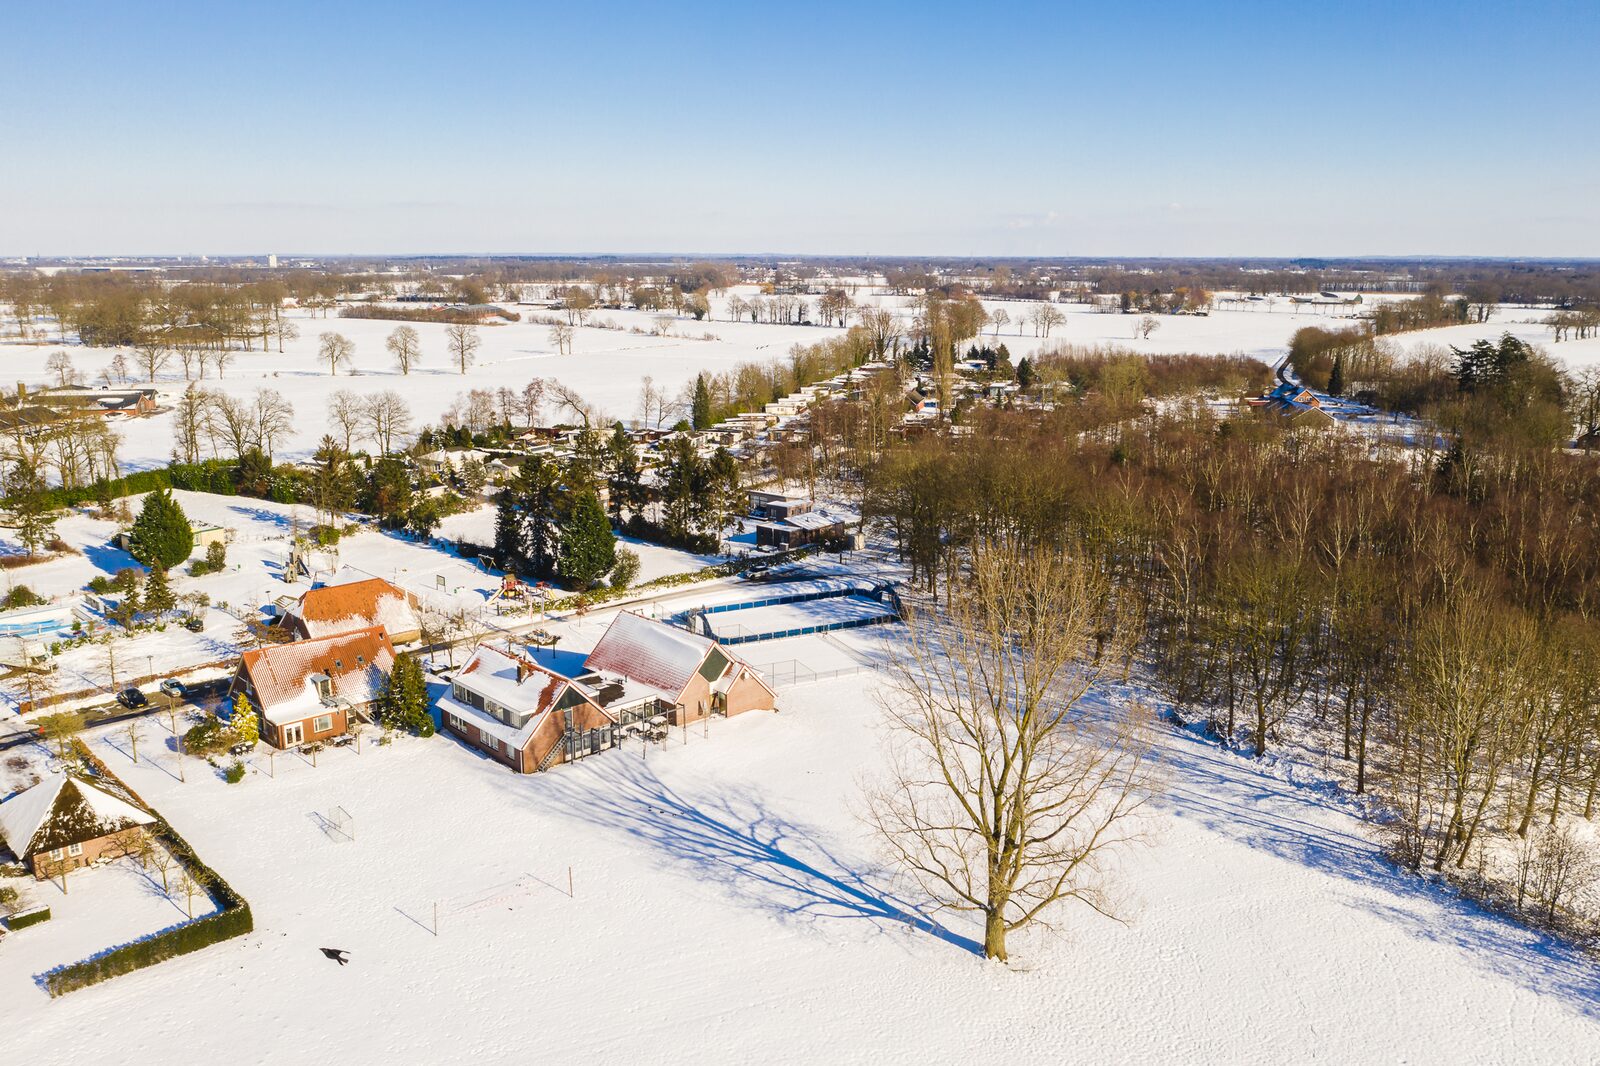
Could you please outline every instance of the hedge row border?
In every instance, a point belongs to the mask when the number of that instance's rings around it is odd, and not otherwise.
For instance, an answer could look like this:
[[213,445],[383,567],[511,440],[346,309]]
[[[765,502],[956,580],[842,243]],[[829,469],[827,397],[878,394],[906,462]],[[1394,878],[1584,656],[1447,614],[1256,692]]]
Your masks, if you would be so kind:
[[72,742],[78,755],[103,783],[110,785],[156,816],[155,837],[163,843],[188,873],[200,884],[218,907],[218,912],[154,934],[147,938],[107,949],[89,958],[55,968],[41,975],[45,988],[53,998],[128,973],[252,932],[253,916],[248,902],[198,857],[191,845],[173,830],[165,818],[151,808],[76,737]]

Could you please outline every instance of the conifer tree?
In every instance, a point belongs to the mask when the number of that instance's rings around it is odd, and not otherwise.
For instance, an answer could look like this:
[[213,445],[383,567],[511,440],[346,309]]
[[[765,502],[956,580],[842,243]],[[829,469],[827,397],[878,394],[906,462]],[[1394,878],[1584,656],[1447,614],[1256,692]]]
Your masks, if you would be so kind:
[[561,554],[558,572],[565,581],[579,589],[586,589],[615,565],[615,539],[605,513],[596,495],[591,491],[578,496],[568,521],[563,530]]
[[163,616],[177,605],[169,583],[166,568],[158,564],[153,566],[144,586],[143,599],[144,609],[159,616]]
[[397,655],[385,689],[378,703],[378,714],[384,725],[405,729],[423,737],[433,736],[434,727],[428,712],[428,698],[425,678],[421,665],[413,655],[403,653]]
[[1342,354],[1336,354],[1330,372],[1328,384],[1328,393],[1333,396],[1341,396],[1344,390]]
[[139,561],[149,566],[175,567],[187,559],[193,548],[194,540],[189,521],[169,490],[161,489],[148,494],[129,535],[130,552]]
[[695,430],[702,430],[708,428],[712,425],[712,415],[711,400],[708,387],[703,374],[699,374],[696,379],[691,410],[692,425]]

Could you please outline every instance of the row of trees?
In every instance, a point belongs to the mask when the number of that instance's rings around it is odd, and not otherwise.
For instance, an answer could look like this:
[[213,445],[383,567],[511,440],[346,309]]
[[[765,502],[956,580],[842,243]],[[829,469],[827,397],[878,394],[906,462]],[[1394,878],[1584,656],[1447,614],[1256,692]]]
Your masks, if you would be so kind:
[[[1391,452],[1339,435],[1320,436],[1254,420],[1219,420],[1200,406],[1159,416],[1085,399],[1044,412],[982,411],[966,437],[882,438],[877,448],[850,439],[866,421],[863,410],[817,420],[817,455],[831,448],[839,484],[859,487],[866,518],[891,534],[927,595],[942,597],[959,614],[989,544],[1026,557],[1062,554],[1101,582],[1086,658],[1146,658],[1165,697],[1183,714],[1206,720],[1223,741],[1261,756],[1285,742],[1291,716],[1296,738],[1346,773],[1355,792],[1378,791],[1395,814],[1393,844],[1397,860],[1477,879],[1487,839],[1523,841],[1532,894],[1569,888],[1537,889],[1535,873],[1563,863],[1562,817],[1594,817],[1600,797],[1600,462],[1555,450],[1521,424],[1536,399],[1507,403],[1503,392],[1527,369],[1514,353],[1490,345],[1466,352],[1456,365],[1459,410],[1470,410],[1445,446]],[[1538,905],[1559,916],[1566,898],[1545,896]]]

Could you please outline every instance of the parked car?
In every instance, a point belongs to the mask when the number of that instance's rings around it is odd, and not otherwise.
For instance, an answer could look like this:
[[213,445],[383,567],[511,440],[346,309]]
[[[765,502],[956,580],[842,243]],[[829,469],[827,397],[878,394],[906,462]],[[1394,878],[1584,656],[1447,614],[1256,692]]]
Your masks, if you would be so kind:
[[116,698],[118,703],[129,709],[137,709],[148,705],[147,697],[137,688],[129,687],[119,692]]
[[187,697],[187,688],[183,683],[175,679],[165,679],[160,684],[159,688],[162,693],[174,699],[181,699]]

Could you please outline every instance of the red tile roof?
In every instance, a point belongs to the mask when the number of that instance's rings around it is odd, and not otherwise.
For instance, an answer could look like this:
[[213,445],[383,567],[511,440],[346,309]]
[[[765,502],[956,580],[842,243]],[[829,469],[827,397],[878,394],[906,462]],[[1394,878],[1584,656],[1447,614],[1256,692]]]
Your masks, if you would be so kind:
[[674,697],[681,693],[714,644],[711,639],[625,611],[618,614],[584,664],[586,670],[616,674],[639,681]]
[[383,626],[373,626],[330,637],[263,646],[243,653],[241,670],[247,672],[261,705],[260,711],[270,717],[273,707],[303,698],[307,692],[307,681],[313,674],[324,674],[333,680],[333,693],[360,705],[376,697],[384,679],[392,670],[395,656],[391,642]]
[[307,591],[288,613],[289,617],[300,621],[307,635],[314,638],[323,637],[365,626],[382,625],[389,629],[391,637],[413,635],[419,627],[415,611],[415,596],[379,577],[345,584],[325,586]]

